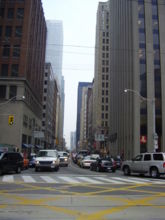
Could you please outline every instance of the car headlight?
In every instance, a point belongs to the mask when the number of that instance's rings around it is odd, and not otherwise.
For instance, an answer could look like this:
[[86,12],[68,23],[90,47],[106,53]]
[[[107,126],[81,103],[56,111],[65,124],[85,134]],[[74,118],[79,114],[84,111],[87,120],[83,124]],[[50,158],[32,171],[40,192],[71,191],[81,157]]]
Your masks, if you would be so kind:
[[67,161],[67,158],[63,159],[66,161]]
[[39,164],[39,161],[35,161],[36,164]]
[[56,160],[55,160],[51,162],[53,163],[51,164],[55,164],[56,162]]

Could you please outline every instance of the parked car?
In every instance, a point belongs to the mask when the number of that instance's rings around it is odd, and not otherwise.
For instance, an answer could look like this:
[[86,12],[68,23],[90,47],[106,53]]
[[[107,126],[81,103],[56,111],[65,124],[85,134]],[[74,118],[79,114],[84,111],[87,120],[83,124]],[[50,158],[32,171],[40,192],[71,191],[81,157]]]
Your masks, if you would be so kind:
[[59,165],[62,166],[68,166],[69,162],[68,153],[64,151],[58,151],[59,159]]
[[30,157],[29,158],[29,167],[33,168],[34,166],[35,168],[35,164],[36,154],[35,153],[31,153]]
[[0,152],[0,175],[2,175],[2,174],[7,172],[14,171],[17,173],[20,173],[23,168],[23,158],[20,153],[16,152]]
[[159,152],[157,153],[141,153],[131,160],[124,161],[122,164],[122,169],[124,173],[124,175],[131,175],[131,173],[145,174],[149,174],[150,176],[155,178],[165,174],[165,153]]
[[90,168],[90,170],[99,171],[97,172],[106,171],[110,171],[115,172],[116,170],[116,165],[114,164],[114,160],[110,159],[109,160],[103,159],[98,158],[95,162],[91,163]]
[[35,160],[35,171],[38,171],[44,169],[49,169],[57,171],[59,170],[59,159],[58,154],[56,150],[51,150],[53,149],[49,150],[47,149],[45,150],[40,150]]
[[96,161],[97,159],[97,158],[101,157],[97,154],[92,154],[94,155],[89,155],[83,158],[80,162],[80,167],[85,168],[90,168],[91,163]]
[[81,164],[79,163],[81,159],[88,155],[89,155],[89,151],[87,150],[80,150],[77,154],[75,158],[75,164],[76,162],[79,166]]

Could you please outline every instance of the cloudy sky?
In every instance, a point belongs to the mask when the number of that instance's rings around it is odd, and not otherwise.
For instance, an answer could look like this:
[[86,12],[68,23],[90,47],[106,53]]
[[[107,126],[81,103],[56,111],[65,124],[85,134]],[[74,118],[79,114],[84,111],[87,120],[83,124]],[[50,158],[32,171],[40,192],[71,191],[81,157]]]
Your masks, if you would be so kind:
[[64,40],[63,51],[63,67],[62,74],[64,75],[65,83],[65,105],[64,128],[64,137],[66,140],[68,148],[70,143],[70,132],[76,130],[77,106],[77,94],[78,82],[92,82],[94,75],[94,54],[95,38],[96,16],[98,4],[99,0],[42,0],[46,20],[61,20],[63,23]]

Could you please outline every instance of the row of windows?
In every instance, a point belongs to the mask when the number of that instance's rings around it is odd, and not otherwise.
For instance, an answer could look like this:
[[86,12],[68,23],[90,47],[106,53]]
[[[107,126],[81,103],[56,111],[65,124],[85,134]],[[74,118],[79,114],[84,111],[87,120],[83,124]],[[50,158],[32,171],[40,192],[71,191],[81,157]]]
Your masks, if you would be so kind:
[[[17,86],[13,85],[11,86],[9,86],[9,99],[11,99],[13,97],[17,96]],[[6,98],[7,86],[5,85],[0,85],[0,99],[6,99],[7,97]]]
[[103,38],[102,43],[104,44],[106,44],[104,43],[109,44],[109,39],[107,39]]
[[[108,127],[108,121],[102,121],[102,127]],[[103,129],[102,134],[104,134],[104,130]]]
[[108,96],[108,90],[104,91],[105,90],[102,90],[102,94],[103,96],[106,95]]
[[109,51],[109,46],[103,46],[102,49],[103,51],[107,50],[105,51]]
[[[4,27],[5,32],[4,35],[6,37],[12,37],[14,33],[14,37],[18,37],[18,38],[22,37],[22,26],[15,26],[15,31],[14,29],[13,31],[14,28],[12,26],[8,26]],[[0,38],[2,36],[3,30],[2,26],[0,26]]]
[[102,113],[101,116],[102,119],[105,119],[103,118],[108,119],[108,113],[104,113],[106,114]]
[[109,37],[109,32],[104,32],[102,33],[103,37]]
[[108,97],[104,98],[103,96],[102,98],[102,102],[103,104],[105,100],[105,103],[108,103]]
[[108,73],[109,72],[109,68],[108,67],[104,68],[106,67],[103,67],[102,70],[103,73]]
[[[3,76],[8,76],[9,72],[9,65],[7,64],[2,64],[1,66],[1,70],[0,75]],[[18,76],[19,65],[17,64],[12,64],[11,66],[11,70],[10,75],[13,76]]]
[[108,105],[104,106],[103,104],[102,106],[102,111],[108,111]]
[[[15,13],[15,9],[13,8],[8,8],[6,12],[6,18],[10,19],[14,19],[16,17],[18,19],[23,19],[24,17],[24,8],[17,8],[16,15]],[[0,16],[1,18],[5,18],[5,8],[0,8]]]
[[[10,45],[4,45],[3,47],[2,56],[5,57],[9,57],[11,52],[11,50]],[[15,57],[20,57],[20,45],[14,45],[13,47],[12,56]]]
[[109,58],[109,53],[102,53],[102,58]]
[[109,79],[109,75],[105,75],[103,73],[102,77],[102,80],[108,80]]
[[109,83],[108,82],[104,83],[106,82],[102,82],[102,88],[106,87],[107,89],[109,85]]

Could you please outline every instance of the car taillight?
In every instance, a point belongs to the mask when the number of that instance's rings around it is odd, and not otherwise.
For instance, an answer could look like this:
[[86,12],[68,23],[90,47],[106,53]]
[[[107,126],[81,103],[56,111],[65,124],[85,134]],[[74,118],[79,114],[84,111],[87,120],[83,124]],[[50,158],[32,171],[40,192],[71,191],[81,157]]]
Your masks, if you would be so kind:
[[165,161],[163,164],[163,168],[165,168]]

